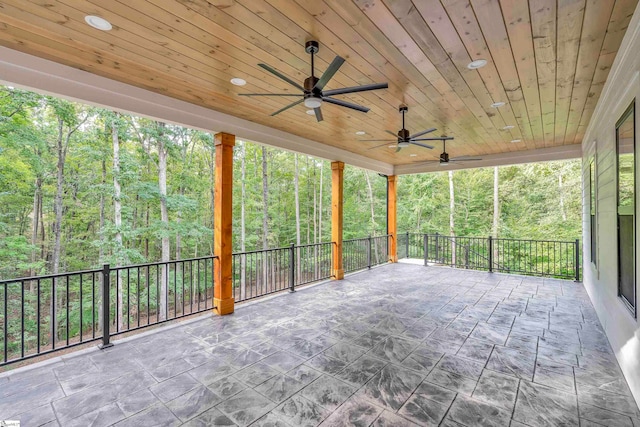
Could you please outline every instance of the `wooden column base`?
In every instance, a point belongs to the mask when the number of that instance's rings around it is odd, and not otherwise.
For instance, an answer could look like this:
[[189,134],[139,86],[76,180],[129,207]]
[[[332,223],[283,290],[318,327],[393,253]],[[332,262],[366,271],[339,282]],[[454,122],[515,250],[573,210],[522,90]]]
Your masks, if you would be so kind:
[[393,263],[397,263],[398,261],[398,260],[397,256],[389,256],[389,262]]
[[214,314],[221,315],[225,315],[234,313],[234,299],[232,296],[231,298],[223,299],[214,298],[213,303],[214,301]]
[[332,275],[331,279],[334,280],[340,280],[344,279],[344,269],[341,269],[337,270],[332,270]]

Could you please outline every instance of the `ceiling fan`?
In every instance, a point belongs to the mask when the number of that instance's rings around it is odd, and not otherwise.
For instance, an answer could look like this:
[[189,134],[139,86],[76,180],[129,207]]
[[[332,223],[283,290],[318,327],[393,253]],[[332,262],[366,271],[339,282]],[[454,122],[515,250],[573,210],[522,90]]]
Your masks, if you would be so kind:
[[388,83],[382,83],[372,84],[328,90],[323,90],[325,86],[331,79],[346,60],[337,55],[332,62],[319,79],[314,73],[314,56],[319,50],[319,42],[311,40],[306,42],[305,47],[305,51],[311,55],[311,76],[304,80],[303,86],[282,74],[268,65],[261,63],[257,65],[300,90],[303,94],[277,93],[258,93],[238,94],[241,96],[285,96],[300,97],[302,98],[271,114],[272,117],[303,102],[306,107],[314,110],[316,119],[319,122],[323,120],[321,108],[322,103],[325,102],[367,113],[369,108],[337,99],[331,96],[388,88]]
[[[452,158],[451,159],[446,151],[446,141],[447,140],[443,139],[443,151],[440,155],[438,160],[429,161],[425,162],[420,162],[420,164],[428,164],[432,163],[439,162],[440,166],[447,166],[451,162],[456,162],[475,161],[482,160],[482,158],[476,158],[468,156],[464,156]],[[449,139],[454,139],[452,138],[446,138]]]
[[409,108],[404,104],[399,105],[399,111],[402,115],[402,129],[398,131],[397,135],[391,131],[387,130],[385,131],[393,136],[397,139],[386,139],[388,140],[381,139],[361,140],[359,141],[376,142],[386,142],[386,143],[369,149],[375,149],[386,145],[390,142],[396,143],[396,152],[411,145],[415,145],[429,149],[433,149],[433,146],[419,142],[417,141],[447,140],[451,140],[454,138],[444,136],[440,137],[420,138],[422,136],[435,131],[437,128],[430,128],[412,135],[409,132],[405,127],[405,115]]

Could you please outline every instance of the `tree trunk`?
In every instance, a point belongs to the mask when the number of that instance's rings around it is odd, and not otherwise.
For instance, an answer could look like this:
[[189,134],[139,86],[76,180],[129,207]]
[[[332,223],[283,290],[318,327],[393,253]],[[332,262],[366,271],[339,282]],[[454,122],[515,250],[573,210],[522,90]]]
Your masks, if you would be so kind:
[[[121,266],[125,264],[122,230],[121,186],[119,181],[120,173],[120,148],[119,133],[117,121],[119,117],[117,112],[111,125],[111,131],[113,150],[113,166],[112,170],[113,176],[114,195],[113,198],[114,212],[115,240],[116,244],[115,255],[116,266]],[[118,332],[124,329],[123,306],[123,295],[124,291],[122,271],[119,269],[117,280],[117,296],[118,302],[117,306],[119,309],[116,315],[118,328]]]
[[[365,176],[367,185],[370,204],[370,210],[371,220],[369,230],[369,235],[374,235],[375,227],[375,203],[374,198],[373,191],[368,171],[363,171]],[[372,259],[372,263],[377,263],[379,255],[378,254],[378,250],[377,245],[373,245],[374,255]]]
[[[492,234],[493,238],[498,238],[499,232],[499,168],[495,166],[494,171],[494,180],[493,203],[493,219]],[[494,264],[496,264],[498,260],[498,245],[494,243],[494,254],[493,256]]]
[[160,299],[160,304],[158,308],[159,320],[165,320],[168,312],[168,303],[167,299],[168,295],[169,265],[167,262],[170,260],[170,242],[168,230],[169,226],[167,203],[167,148],[164,139],[164,123],[159,123],[159,133],[157,142],[158,154],[158,176],[160,199],[160,205],[162,229],[161,246],[161,261],[168,264],[163,264],[161,268]]
[[[265,147],[262,147],[261,151],[262,155],[262,176],[263,198],[263,250],[267,250],[269,245],[268,240],[268,164],[267,151]],[[263,264],[263,282],[266,287],[268,287],[268,259],[266,251],[262,256]]]
[[[36,274],[35,269],[35,264],[37,260],[37,254],[38,234],[40,215],[39,211],[41,204],[40,200],[42,196],[42,179],[39,175],[35,181],[35,186],[33,204],[32,230],[31,241],[32,248],[31,259],[30,276],[34,276]],[[34,291],[32,282],[30,282],[30,292]]]
[[54,239],[54,247],[52,261],[52,270],[53,274],[57,274],[59,271],[60,256],[61,248],[61,232],[64,184],[64,170],[66,154],[66,147],[63,136],[63,121],[60,117],[58,120],[58,134],[56,147],[57,157],[56,192],[54,202],[54,208],[55,218],[53,227]]
[[[99,264],[102,265],[105,263],[104,249],[105,243],[104,229],[105,221],[105,196],[104,192],[106,187],[106,159],[103,157],[101,162],[102,166],[102,189],[100,197],[100,204],[99,221],[100,235],[99,258]],[[103,331],[103,303],[98,303],[98,322],[99,330]],[[98,274],[99,280],[98,301],[102,301],[103,295],[103,274]]]
[[559,171],[558,178],[558,182],[559,200],[560,208],[563,221],[567,222],[567,217],[565,209],[564,199],[563,180],[562,171]]
[[451,255],[452,265],[457,265],[456,249],[455,232],[455,222],[454,218],[455,210],[455,195],[454,190],[453,171],[450,170],[448,173],[449,181],[450,208],[449,217],[449,232],[451,239]]
[[241,144],[241,219],[240,248],[243,255],[241,256],[240,277],[241,288],[240,290],[241,300],[246,299],[246,255],[243,254],[246,250],[246,214],[245,209],[246,187],[246,146],[244,141]]
[[[294,182],[295,204],[296,230],[296,246],[301,246],[301,235],[300,212],[299,187],[299,171],[298,156],[296,152],[294,155]],[[300,251],[299,248],[296,252],[296,275],[298,283],[301,281],[301,277],[302,267],[300,257]]]

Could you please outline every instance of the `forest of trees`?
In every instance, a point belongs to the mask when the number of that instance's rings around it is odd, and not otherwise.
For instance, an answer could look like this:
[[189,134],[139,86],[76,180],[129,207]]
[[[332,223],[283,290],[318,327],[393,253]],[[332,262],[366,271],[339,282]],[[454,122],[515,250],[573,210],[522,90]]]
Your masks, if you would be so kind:
[[[212,134],[122,114],[3,86],[0,90],[0,279],[93,268],[105,263],[118,265],[203,256],[212,254],[214,151]],[[580,236],[580,161],[565,161],[536,164],[401,176],[398,185],[399,231],[453,233],[460,235],[572,240]],[[238,140],[234,152],[234,252],[330,241],[330,162]],[[386,234],[386,179],[372,172],[349,166],[345,168],[344,238]]]

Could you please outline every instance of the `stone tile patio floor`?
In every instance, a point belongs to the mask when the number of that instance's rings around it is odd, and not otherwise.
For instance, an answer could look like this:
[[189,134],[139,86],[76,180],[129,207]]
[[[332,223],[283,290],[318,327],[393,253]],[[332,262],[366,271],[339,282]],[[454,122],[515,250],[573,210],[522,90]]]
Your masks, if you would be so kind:
[[394,263],[348,277],[343,282],[330,282],[237,308],[236,314],[221,318],[210,317],[114,345],[113,349],[66,356],[51,365],[0,377],[0,419],[20,419],[23,426],[107,426],[183,425],[188,426],[232,425],[247,426],[411,426],[415,425],[468,426],[542,426],[640,426],[640,415],[583,286],[573,282]]

